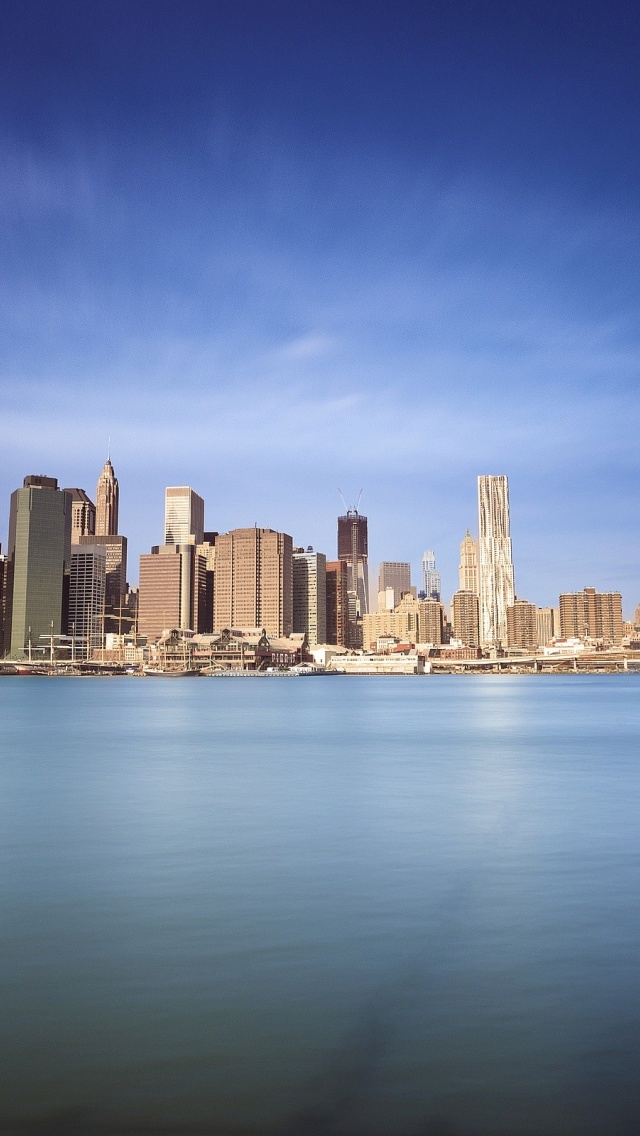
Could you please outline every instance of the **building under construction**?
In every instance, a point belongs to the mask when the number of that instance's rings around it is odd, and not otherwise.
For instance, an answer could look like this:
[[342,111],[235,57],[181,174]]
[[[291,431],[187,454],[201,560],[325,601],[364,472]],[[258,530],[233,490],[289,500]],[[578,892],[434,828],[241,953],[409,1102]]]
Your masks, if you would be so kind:
[[347,509],[346,514],[338,517],[338,559],[347,563],[347,579],[349,622],[348,645],[352,647],[360,647],[362,643],[362,617],[370,612],[368,569],[368,527],[367,518],[359,513],[358,505]]

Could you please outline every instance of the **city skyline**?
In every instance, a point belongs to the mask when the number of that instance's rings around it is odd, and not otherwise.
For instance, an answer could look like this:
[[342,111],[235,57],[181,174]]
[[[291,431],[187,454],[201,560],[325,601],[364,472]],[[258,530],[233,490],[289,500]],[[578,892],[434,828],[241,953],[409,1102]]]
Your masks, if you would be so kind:
[[[450,593],[437,596],[453,619],[453,600],[462,592],[475,589],[479,599],[479,635],[484,647],[506,642],[507,607],[515,601],[523,602],[526,598],[515,587],[509,497],[509,478],[505,475],[476,475],[477,539],[467,527],[460,545],[457,584]],[[213,549],[217,537],[227,537],[234,532],[250,533],[261,529],[257,522],[252,526],[231,526],[228,530],[205,528],[205,499],[190,486],[165,486],[163,520],[164,544],[155,543],[135,560],[140,570],[127,569],[128,536],[94,534],[92,528],[96,518],[96,508],[89,494],[82,488],[57,489],[69,497],[70,541],[92,548],[102,545],[107,556],[106,613],[114,622],[125,596],[125,585],[138,588],[143,562],[154,563],[153,553],[180,551],[182,556],[186,544],[208,560],[207,548]],[[413,576],[424,584],[425,572],[440,580],[433,549],[423,553],[419,566],[395,560],[367,563],[368,519],[354,507],[337,517],[338,529],[333,541],[338,557],[346,561],[348,588],[354,583],[347,545],[364,549],[364,575],[370,594],[368,611],[392,610],[407,586],[415,595],[419,592]],[[106,470],[115,490],[115,507],[113,528],[117,528],[119,487],[110,455],[97,482],[96,497],[100,498]],[[390,594],[384,601],[376,586],[388,573],[390,578],[399,572],[403,582],[390,609]],[[174,619],[177,627],[187,627],[192,620],[188,614],[192,585],[188,584],[182,600],[176,601],[181,614]],[[623,618],[630,619],[640,608],[632,597],[624,596]],[[583,582],[579,586],[562,586],[557,595],[577,594],[593,588]],[[325,551],[308,544],[305,553],[322,556],[328,566],[332,556],[331,545]],[[55,482],[59,480],[46,475],[25,475],[24,483]],[[297,544],[297,534],[282,534],[291,542],[295,553],[304,553],[305,547]],[[549,607],[534,597],[525,601],[542,611]],[[617,587],[599,589],[605,594],[622,591]],[[7,555],[8,544],[0,546],[0,552]],[[194,563],[188,574],[199,571]],[[484,584],[481,562],[485,563]],[[270,525],[260,531],[272,532]],[[494,565],[496,547],[498,570]],[[555,596],[550,610],[558,604]]]
[[425,548],[435,548],[445,597],[455,591],[458,541],[475,516],[473,482],[479,469],[508,470],[514,499],[513,535],[521,593],[549,605],[562,587],[582,588],[585,563],[596,587],[640,595],[638,464],[640,326],[635,305],[640,270],[630,254],[640,222],[637,200],[639,98],[634,53],[639,17],[630,7],[515,6],[317,5],[161,5],[103,5],[97,18],[65,0],[55,5],[7,0],[0,53],[3,261],[0,276],[5,322],[0,358],[0,493],[5,499],[33,466],[55,471],[61,485],[95,485],[95,453],[107,453],[109,435],[121,485],[139,488],[121,503],[119,531],[132,534],[131,561],[157,541],[165,485],[193,484],[206,499],[220,531],[257,522],[328,550],[338,485],[352,501],[364,484],[363,510],[372,518],[370,564],[397,559],[417,565]]

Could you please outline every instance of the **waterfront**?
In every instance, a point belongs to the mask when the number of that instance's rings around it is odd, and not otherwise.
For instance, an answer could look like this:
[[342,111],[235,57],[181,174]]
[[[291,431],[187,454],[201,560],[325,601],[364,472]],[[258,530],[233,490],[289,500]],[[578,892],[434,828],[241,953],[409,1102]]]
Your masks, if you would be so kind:
[[636,1089],[640,1009],[639,678],[632,676],[442,676],[436,681],[377,677],[301,683],[66,683],[56,678],[6,678],[0,686],[3,729],[1,775],[3,1007],[0,1030],[3,1130],[40,1133],[192,1131],[461,1136],[503,1136],[628,1133],[640,1130],[640,1092]]

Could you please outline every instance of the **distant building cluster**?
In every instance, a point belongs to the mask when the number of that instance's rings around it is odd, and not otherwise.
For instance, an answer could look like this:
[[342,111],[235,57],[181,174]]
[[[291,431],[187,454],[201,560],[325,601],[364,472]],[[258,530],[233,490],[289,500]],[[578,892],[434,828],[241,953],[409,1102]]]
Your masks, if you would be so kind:
[[539,608],[516,595],[510,529],[508,480],[504,474],[478,477],[478,536],[467,530],[460,545],[459,585],[448,608],[443,602],[435,552],[427,549],[422,558],[420,588],[412,584],[410,563],[390,560],[379,565],[375,606],[370,602],[367,518],[354,506],[337,518],[337,557],[329,561],[324,553],[296,545],[291,535],[268,528],[238,528],[225,533],[205,529],[205,500],[189,486],[166,487],[164,540],[140,557],[139,586],[134,589],[127,584],[127,539],[119,533],[119,485],[109,456],[98,479],[94,503],[84,488],[59,488],[56,478],[29,474],[11,496],[8,550],[0,559],[0,652],[5,659],[88,661],[98,656],[134,663],[151,660],[216,668],[290,666],[312,661],[324,667],[337,657],[346,671],[358,669],[360,656],[366,655],[372,672],[407,668],[407,657],[475,660],[586,648],[602,649],[634,644],[640,628],[640,604],[633,623],[624,623],[620,592],[600,593],[593,588],[560,595],[558,607]]

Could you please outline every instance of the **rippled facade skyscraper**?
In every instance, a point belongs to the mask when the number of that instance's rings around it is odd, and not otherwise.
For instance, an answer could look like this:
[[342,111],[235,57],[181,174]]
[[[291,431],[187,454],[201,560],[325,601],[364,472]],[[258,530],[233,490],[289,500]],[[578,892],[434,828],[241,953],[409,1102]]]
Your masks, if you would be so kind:
[[478,479],[480,620],[480,636],[482,645],[488,647],[498,647],[507,643],[507,610],[514,602],[514,576],[510,527],[508,478],[504,475],[480,475]]

